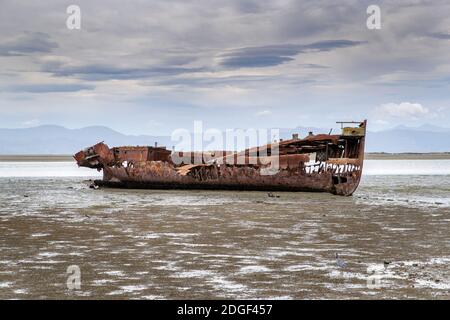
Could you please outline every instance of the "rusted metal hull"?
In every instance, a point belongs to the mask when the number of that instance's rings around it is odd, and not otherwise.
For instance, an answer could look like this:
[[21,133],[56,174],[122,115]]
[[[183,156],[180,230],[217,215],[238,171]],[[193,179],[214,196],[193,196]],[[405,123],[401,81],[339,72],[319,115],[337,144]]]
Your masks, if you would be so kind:
[[231,190],[288,191],[328,192],[340,195],[351,195],[356,188],[360,178],[359,172],[355,171],[341,176],[346,178],[347,182],[336,185],[333,181],[333,175],[336,171],[330,166],[328,171],[304,173],[294,169],[281,169],[279,173],[271,176],[261,175],[258,169],[247,167],[223,166],[212,165],[200,167],[196,174],[183,176],[170,166],[165,167],[160,163],[144,163],[141,167],[127,168],[104,168],[104,180],[96,180],[94,184],[101,186],[123,188],[150,189],[206,189]]
[[[268,166],[263,160],[273,159],[274,155],[261,159],[258,149],[249,149],[239,153],[225,153],[220,157],[213,157],[200,154],[200,164],[174,164],[174,155],[160,148],[142,147],[122,147],[109,149],[101,143],[78,153],[74,156],[79,165],[103,170],[103,179],[94,181],[97,186],[122,188],[171,189],[251,190],[270,191],[294,191],[327,192],[338,195],[348,196],[353,194],[361,180],[364,152],[364,135],[359,135],[337,136],[325,135],[309,136],[303,139],[289,140],[277,143],[280,153],[276,161],[279,165],[274,173],[269,175],[264,172]],[[365,130],[366,122],[360,124]],[[242,161],[235,162],[240,156]],[[309,161],[314,154],[314,161]]]

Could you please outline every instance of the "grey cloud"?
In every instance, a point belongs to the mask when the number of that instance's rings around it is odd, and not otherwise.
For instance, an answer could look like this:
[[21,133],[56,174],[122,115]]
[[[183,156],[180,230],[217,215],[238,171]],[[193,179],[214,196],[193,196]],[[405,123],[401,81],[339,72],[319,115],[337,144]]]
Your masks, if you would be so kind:
[[224,61],[220,62],[224,66],[230,68],[239,68],[246,67],[250,68],[275,66],[281,64],[285,62],[294,60],[293,58],[284,56],[266,55],[257,55],[247,56],[240,54],[236,56],[227,57]]
[[239,12],[246,13],[257,13],[263,10],[264,9],[264,5],[258,0],[241,0],[234,3],[234,4]]
[[275,21],[277,28],[276,32],[278,37],[287,41],[292,41],[292,39],[299,39],[308,38],[312,36],[317,37],[324,34],[333,35],[337,37],[348,34],[356,29],[348,30],[350,16],[353,24],[358,24],[365,25],[366,14],[365,16],[366,9],[370,2],[366,0],[365,1],[357,0],[336,1],[322,0],[316,0],[314,1],[289,1],[282,5],[282,14],[276,16]]
[[267,77],[261,76],[231,76],[229,77],[212,78],[210,77],[198,77],[194,78],[186,77],[166,78],[158,81],[159,84],[167,86],[177,86],[200,87],[207,87],[228,85],[232,84],[237,85],[249,83],[255,83],[267,80]]
[[447,33],[438,32],[434,33],[431,33],[429,36],[436,39],[446,40],[450,40],[450,33]]
[[298,44],[293,44],[273,45],[257,47],[251,47],[236,49],[222,55],[221,65],[228,68],[241,68],[246,67],[250,68],[257,67],[266,67],[278,65],[294,59],[296,55],[307,52],[317,52],[330,51],[336,49],[356,46],[365,43],[360,41],[342,40],[327,40],[304,45]]
[[325,41],[321,41],[317,42],[307,45],[304,46],[305,51],[315,51],[313,50],[322,51],[329,51],[334,49],[350,47],[356,46],[367,42],[362,41],[340,40],[327,40]]
[[[302,85],[314,83],[316,81],[312,79],[296,78],[290,78],[286,76],[231,76],[227,77],[221,77],[217,78],[205,77],[196,77],[194,78],[186,77],[164,78],[156,81],[159,85],[169,86],[198,88],[203,87],[207,88],[222,87],[225,85],[244,86],[248,88],[253,87],[257,87],[261,85],[270,85],[270,83],[282,83],[286,85]],[[151,85],[156,82],[152,81]]]
[[323,65],[315,64],[301,64],[302,67],[313,69],[327,69],[331,67]]
[[189,68],[185,67],[155,66],[138,68],[136,67],[120,67],[102,64],[89,64],[77,66],[64,65],[64,64],[51,62],[53,63],[47,63],[42,66],[42,71],[51,73],[56,76],[61,77],[74,77],[85,80],[97,81],[108,80],[117,80],[140,79],[148,78],[154,76],[170,76],[188,73],[192,73],[205,71],[205,68]]
[[162,59],[165,65],[174,65],[179,66],[188,64],[196,61],[197,59],[197,57],[196,56],[184,55],[178,55],[174,56],[168,55]]
[[58,47],[57,43],[51,40],[50,36],[47,34],[39,32],[35,33],[30,33],[28,32],[21,35],[15,39],[5,41],[0,44],[0,56],[20,56],[35,53],[47,53]]
[[28,84],[26,85],[19,85],[11,86],[7,87],[5,91],[19,92],[34,93],[41,93],[62,92],[76,92],[84,90],[92,90],[96,87],[92,85],[78,84]]

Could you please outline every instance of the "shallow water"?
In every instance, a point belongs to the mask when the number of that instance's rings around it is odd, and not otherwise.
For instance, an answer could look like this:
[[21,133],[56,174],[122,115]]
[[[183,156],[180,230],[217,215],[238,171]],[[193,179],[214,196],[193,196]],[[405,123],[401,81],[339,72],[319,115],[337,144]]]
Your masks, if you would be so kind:
[[[342,197],[318,193],[276,193],[278,198],[269,197],[263,192],[89,189],[82,172],[68,162],[53,166],[31,164],[35,169],[25,169],[29,163],[16,170],[31,170],[23,177],[4,177],[9,167],[0,162],[0,253],[0,298],[136,298],[157,299],[170,298],[254,298],[319,299],[340,298],[450,298],[450,199],[450,176],[445,173],[450,165],[441,162],[401,165],[399,170],[381,176],[379,170],[381,164],[389,165],[390,161],[382,159],[381,163],[367,161],[361,186],[353,197]],[[69,265],[78,265],[81,271],[81,290],[69,290],[66,284],[68,275],[66,271]],[[409,175],[402,171],[412,167],[420,168],[422,175]],[[67,174],[66,168],[72,168],[72,177],[58,177],[58,169]],[[335,257],[336,252],[345,263],[344,267],[339,266]],[[438,167],[439,171],[428,171],[430,167]],[[384,268],[383,261],[392,262]]]
[[[6,161],[0,161],[0,177],[94,177],[101,177],[101,172],[87,168],[78,168],[75,162],[59,161],[45,161],[47,162],[31,161],[16,162]],[[450,175],[450,160],[364,160],[364,175]]]

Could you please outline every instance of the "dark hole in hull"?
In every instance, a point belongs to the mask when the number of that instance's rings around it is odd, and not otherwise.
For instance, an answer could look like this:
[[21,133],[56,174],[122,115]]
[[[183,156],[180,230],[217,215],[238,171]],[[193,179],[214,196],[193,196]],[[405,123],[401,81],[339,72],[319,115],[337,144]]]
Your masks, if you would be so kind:
[[337,185],[335,184],[345,183],[347,182],[347,178],[345,177],[338,176],[334,176],[332,177],[333,181],[333,184]]

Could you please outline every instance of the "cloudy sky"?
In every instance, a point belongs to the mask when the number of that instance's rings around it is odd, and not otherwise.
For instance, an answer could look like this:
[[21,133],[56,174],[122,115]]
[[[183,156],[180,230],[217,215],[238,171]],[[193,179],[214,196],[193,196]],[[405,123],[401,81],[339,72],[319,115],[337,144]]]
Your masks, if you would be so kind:
[[[450,2],[446,0],[327,1],[273,0],[175,0],[93,1],[82,0],[60,1],[0,0],[0,127],[26,127],[44,124],[56,124],[74,128],[92,125],[105,125],[125,133],[140,134],[169,134],[175,128],[191,128],[194,120],[203,120],[206,127],[226,128],[318,126],[328,127],[337,120],[359,120],[368,117],[372,131],[398,125],[418,126],[429,123],[450,128]],[[81,30],[70,30],[66,27],[67,7],[73,3],[81,8]],[[375,3],[381,7],[381,30],[368,30],[366,7]]]

